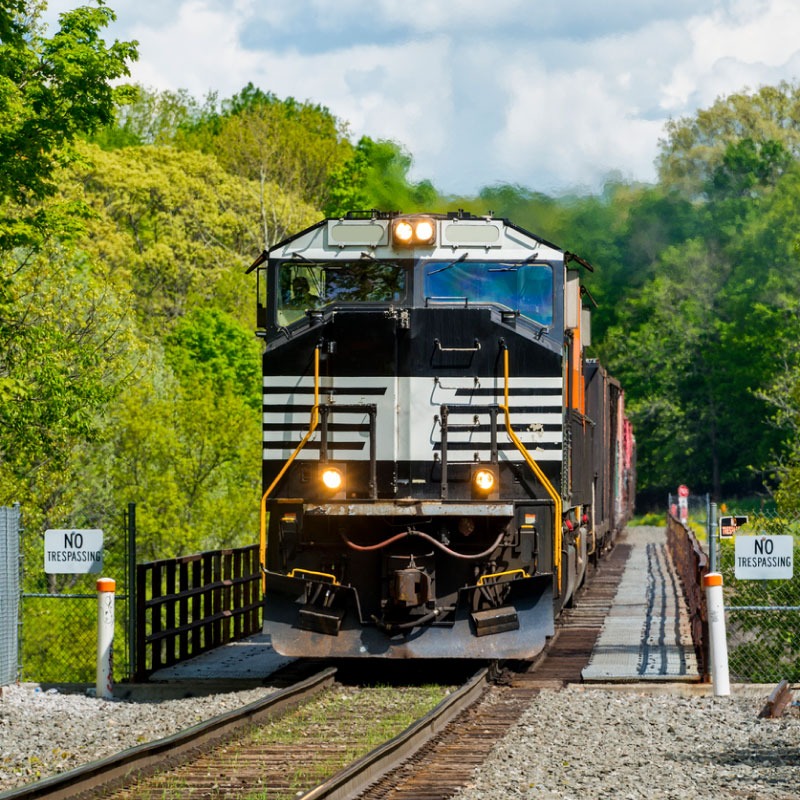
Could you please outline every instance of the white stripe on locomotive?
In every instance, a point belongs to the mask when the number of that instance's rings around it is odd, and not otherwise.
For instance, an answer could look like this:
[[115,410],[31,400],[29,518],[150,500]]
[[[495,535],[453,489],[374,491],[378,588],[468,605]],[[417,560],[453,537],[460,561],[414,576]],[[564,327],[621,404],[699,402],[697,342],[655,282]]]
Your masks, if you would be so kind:
[[[320,402],[336,405],[376,404],[376,456],[379,461],[430,461],[441,446],[441,405],[449,407],[448,460],[452,463],[473,461],[476,452],[480,460],[488,460],[490,456],[490,416],[478,408],[503,402],[503,380],[499,378],[449,378],[439,381],[432,377],[326,377],[320,384]],[[514,430],[535,458],[542,461],[560,461],[562,457],[563,429],[563,383],[560,377],[543,378],[511,377],[509,385],[509,403]],[[265,379],[264,410],[264,460],[285,460],[307,432],[313,400],[313,377],[271,376]],[[334,411],[329,417],[328,450],[331,459],[369,460],[369,415],[363,411]],[[508,437],[503,413],[499,412],[497,438],[500,459],[521,462],[522,457]],[[322,432],[318,429],[298,459],[316,459]]]

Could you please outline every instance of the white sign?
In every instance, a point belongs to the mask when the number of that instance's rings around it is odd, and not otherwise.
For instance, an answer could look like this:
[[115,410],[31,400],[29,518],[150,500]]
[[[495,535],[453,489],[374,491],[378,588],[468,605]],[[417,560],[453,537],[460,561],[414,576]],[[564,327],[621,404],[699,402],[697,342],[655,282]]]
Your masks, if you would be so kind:
[[735,540],[735,577],[739,579],[762,580],[786,580],[793,578],[793,551],[794,537],[789,535],[765,536],[746,536],[738,535]]
[[94,573],[102,571],[103,561],[103,531],[95,529],[56,529],[45,531],[44,571],[51,574],[65,574]]

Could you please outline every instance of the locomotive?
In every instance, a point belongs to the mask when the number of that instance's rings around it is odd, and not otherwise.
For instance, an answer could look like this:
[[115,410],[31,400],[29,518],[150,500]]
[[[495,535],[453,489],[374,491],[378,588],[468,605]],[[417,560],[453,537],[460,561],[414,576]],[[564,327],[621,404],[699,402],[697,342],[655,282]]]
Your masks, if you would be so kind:
[[531,659],[554,633],[554,620],[584,580],[588,562],[605,552],[630,516],[634,490],[635,446],[620,386],[597,361],[584,358],[591,322],[580,280],[589,263],[505,219],[466,213],[416,214],[370,211],[324,220],[269,248],[249,268],[257,274],[257,334],[263,338],[263,445],[260,549],[264,596],[264,626],[277,652],[288,656],[422,658]]

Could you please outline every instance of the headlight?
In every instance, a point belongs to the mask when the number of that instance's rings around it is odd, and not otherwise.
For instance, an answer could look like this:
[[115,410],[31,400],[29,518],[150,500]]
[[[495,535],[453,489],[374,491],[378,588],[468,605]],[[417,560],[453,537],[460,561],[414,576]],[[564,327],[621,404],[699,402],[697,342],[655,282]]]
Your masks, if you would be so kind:
[[401,220],[395,223],[393,230],[393,237],[396,242],[402,244],[409,244],[413,242],[414,230],[412,226],[409,222]]
[[427,219],[423,219],[418,221],[415,227],[415,237],[418,242],[427,244],[433,242],[435,233],[435,228],[433,222]]
[[418,218],[400,218],[393,221],[392,228],[392,238],[395,245],[402,246],[425,246],[434,244],[436,237],[436,228],[434,220],[424,217]]
[[321,479],[324,486],[331,491],[336,491],[342,488],[343,484],[343,477],[342,473],[339,469],[328,467],[323,470],[321,474]]
[[482,493],[488,493],[492,491],[495,485],[495,474],[490,469],[479,469],[474,473],[473,482],[476,490]]

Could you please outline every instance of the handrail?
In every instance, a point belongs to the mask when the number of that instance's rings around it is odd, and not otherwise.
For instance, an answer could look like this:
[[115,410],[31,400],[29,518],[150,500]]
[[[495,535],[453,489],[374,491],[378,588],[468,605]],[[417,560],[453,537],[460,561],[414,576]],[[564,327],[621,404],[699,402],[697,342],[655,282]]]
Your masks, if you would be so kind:
[[[262,496],[260,506],[260,546],[259,553],[262,570],[266,569],[267,536],[266,523],[266,500],[300,452],[310,439],[316,430],[319,420],[319,375],[320,345],[315,346],[314,359],[314,401],[311,411],[309,430],[290,456],[278,474]],[[261,585],[265,588],[265,575]]]
[[306,569],[304,568],[294,568],[288,575],[289,578],[294,578],[300,576],[311,576],[329,579],[330,583],[335,586],[341,585],[335,575]]
[[532,577],[524,569],[520,568],[510,570],[496,573],[482,575],[478,580],[477,585],[482,587],[489,579],[498,579],[504,577],[515,575],[519,575],[523,578],[527,578]]
[[702,586],[703,577],[709,570],[708,559],[697,540],[693,531],[670,513],[667,514],[667,541],[669,550],[679,576],[687,608],[692,637],[700,673],[707,682],[710,670],[710,662],[708,628],[708,612],[705,592]]
[[434,338],[434,344],[437,349],[442,352],[455,352],[462,353],[466,352],[473,353],[477,352],[481,350],[481,342],[476,338],[472,347],[445,347],[438,338]]
[[553,555],[557,576],[559,591],[561,591],[561,557],[562,535],[562,499],[542,470],[527,450],[512,428],[510,417],[509,398],[509,352],[507,346],[503,345],[504,353],[504,404],[500,406],[504,413],[507,432],[512,441],[547,492],[555,504],[554,525],[555,542]]
[[146,681],[153,672],[182,662],[229,642],[238,640],[261,631],[263,606],[259,585],[262,581],[257,543],[242,548],[212,551],[136,565],[136,651],[134,680]]

